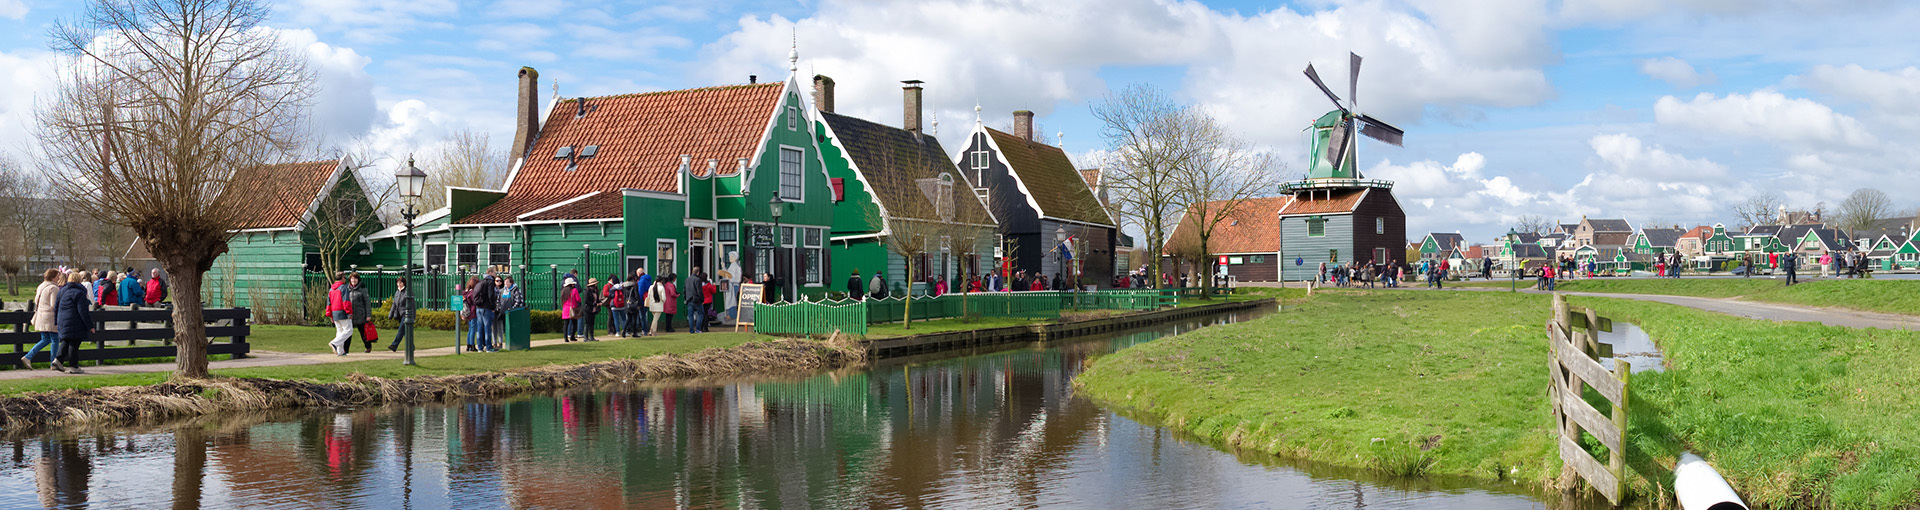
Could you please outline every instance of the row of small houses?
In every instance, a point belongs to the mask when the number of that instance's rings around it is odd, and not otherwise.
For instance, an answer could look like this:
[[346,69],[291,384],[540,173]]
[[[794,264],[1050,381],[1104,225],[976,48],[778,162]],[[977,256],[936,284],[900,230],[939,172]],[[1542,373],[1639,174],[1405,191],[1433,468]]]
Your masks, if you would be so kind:
[[[1549,233],[1515,233],[1486,244],[1471,244],[1460,233],[1432,233],[1406,245],[1406,251],[1393,261],[1448,260],[1451,266],[1477,272],[1490,257],[1499,272],[1525,261],[1533,268],[1545,261],[1570,257],[1583,264],[1591,261],[1600,269],[1617,272],[1654,270],[1660,255],[1679,253],[1692,270],[1724,270],[1729,262],[1745,258],[1766,266],[1771,255],[1793,252],[1816,257],[1827,252],[1861,252],[1876,270],[1920,270],[1920,227],[1914,218],[1890,218],[1877,221],[1868,229],[1851,234],[1818,222],[1816,216],[1809,223],[1756,225],[1743,231],[1720,224],[1690,228],[1634,228],[1627,220],[1584,218],[1578,223],[1557,224]],[[1278,226],[1294,205],[1291,197],[1251,199],[1238,205],[1235,213],[1211,235],[1209,252],[1223,273],[1238,281],[1253,282],[1303,279],[1295,272],[1317,271],[1318,261],[1287,256]],[[1192,237],[1193,224],[1183,223],[1173,236],[1176,240]]]
[[[1000,270],[1079,277],[1083,284],[1106,286],[1128,266],[1132,240],[1122,235],[1098,185],[1099,169],[1078,169],[1063,150],[1034,136],[1031,112],[1016,112],[1013,133],[985,127],[976,116],[966,147],[951,157],[935,136],[921,132],[921,82],[905,81],[903,122],[897,127],[834,112],[834,80],[814,75],[810,92],[793,73],[785,81],[594,97],[555,98],[541,107],[536,70],[522,67],[518,75],[517,113],[509,176],[500,190],[448,188],[446,206],[418,216],[409,261],[404,226],[377,225],[344,252],[339,267],[400,269],[430,274],[471,274],[502,265],[527,278],[530,301],[547,303],[559,273],[578,272],[581,279],[633,274],[635,268],[686,278],[698,270],[723,287],[769,275],[784,299],[820,299],[846,290],[848,278],[884,272],[894,294],[935,277],[953,281]],[[232,191],[256,194],[262,209],[234,232],[227,254],[214,264],[207,286],[237,306],[269,306],[263,301],[296,299],[320,284],[310,273],[320,265],[312,224],[324,207],[375,208],[362,167],[345,159],[274,166],[270,185]],[[925,251],[911,264],[887,243],[918,242]],[[444,306],[445,288],[431,288],[432,306]]]

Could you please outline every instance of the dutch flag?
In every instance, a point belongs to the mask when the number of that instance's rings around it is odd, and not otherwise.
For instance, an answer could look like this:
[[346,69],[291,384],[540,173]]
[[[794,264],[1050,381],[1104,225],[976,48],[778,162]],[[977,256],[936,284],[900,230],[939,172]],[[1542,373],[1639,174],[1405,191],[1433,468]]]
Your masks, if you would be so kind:
[[1069,261],[1073,259],[1074,255],[1071,250],[1071,244],[1073,241],[1073,237],[1068,237],[1066,241],[1061,244],[1058,248],[1065,260]]

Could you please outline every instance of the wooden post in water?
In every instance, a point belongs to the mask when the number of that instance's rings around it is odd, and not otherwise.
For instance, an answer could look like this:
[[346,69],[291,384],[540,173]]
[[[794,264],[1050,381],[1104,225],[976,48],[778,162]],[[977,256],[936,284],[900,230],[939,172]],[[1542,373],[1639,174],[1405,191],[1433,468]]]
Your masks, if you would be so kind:
[[[1628,386],[1631,364],[1617,359],[1615,369],[1607,370],[1598,360],[1602,352],[1597,337],[1598,332],[1611,330],[1610,321],[1589,309],[1575,311],[1569,308],[1563,296],[1556,293],[1552,299],[1553,315],[1547,325],[1550,349],[1550,398],[1555,423],[1563,469],[1573,473],[1617,506],[1622,501],[1625,476],[1626,418],[1628,410]],[[1604,465],[1593,457],[1580,442],[1582,430],[1609,450],[1608,462]],[[1604,416],[1582,397],[1588,386],[1610,403],[1611,416]]]

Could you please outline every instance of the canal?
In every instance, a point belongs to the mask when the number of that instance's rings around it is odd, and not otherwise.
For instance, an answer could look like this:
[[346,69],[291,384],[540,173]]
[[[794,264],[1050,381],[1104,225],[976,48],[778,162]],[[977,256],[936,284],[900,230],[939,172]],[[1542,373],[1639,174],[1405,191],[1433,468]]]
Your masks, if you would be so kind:
[[458,405],[348,410],[306,410],[275,415],[218,417],[161,430],[105,432],[10,441],[0,453],[0,508],[507,508],[1430,508],[1491,509],[1546,507],[1542,499],[1521,488],[1382,479],[1352,470],[1296,464],[1259,454],[1227,452],[1115,414],[1075,395],[1070,382],[1094,357],[1195,328],[1273,313],[1270,308],[1181,321],[1075,341],[919,359],[884,360],[869,368],[824,374],[800,380],[732,381],[657,387],[640,386]]

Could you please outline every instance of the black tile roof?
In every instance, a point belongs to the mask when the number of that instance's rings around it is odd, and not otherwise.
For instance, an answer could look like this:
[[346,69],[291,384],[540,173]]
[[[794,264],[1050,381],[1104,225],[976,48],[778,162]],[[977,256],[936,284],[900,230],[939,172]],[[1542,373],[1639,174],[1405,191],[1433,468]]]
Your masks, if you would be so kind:
[[973,186],[949,159],[937,138],[848,116],[822,112],[822,116],[865,180],[874,188],[873,193],[891,216],[930,220],[941,220],[935,214],[935,209],[919,185],[920,179],[937,179],[941,173],[952,174],[955,180],[953,187],[954,221],[979,224],[991,224],[990,216],[972,191]]

